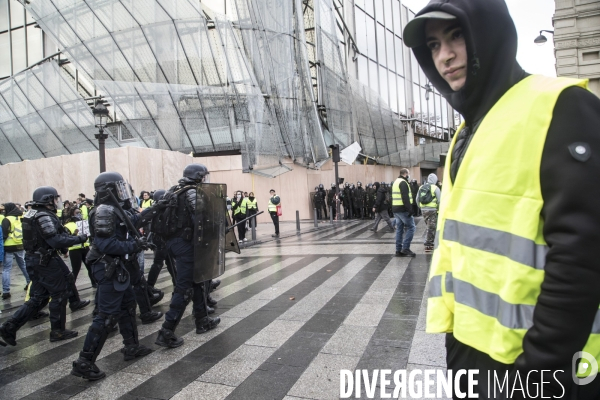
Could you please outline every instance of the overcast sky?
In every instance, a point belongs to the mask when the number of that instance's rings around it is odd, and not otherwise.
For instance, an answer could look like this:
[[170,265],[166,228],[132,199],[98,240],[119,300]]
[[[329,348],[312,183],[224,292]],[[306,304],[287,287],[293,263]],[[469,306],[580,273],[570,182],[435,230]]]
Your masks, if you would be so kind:
[[[517,59],[520,64],[528,73],[541,74],[548,76],[556,76],[553,38],[552,34],[544,33],[548,40],[544,45],[538,46],[532,42],[539,34],[539,30],[553,30],[552,23],[552,19],[555,8],[554,0],[506,0],[510,12],[516,26],[519,39]],[[428,0],[401,0],[403,4],[409,7],[412,11],[417,12],[430,2]]]

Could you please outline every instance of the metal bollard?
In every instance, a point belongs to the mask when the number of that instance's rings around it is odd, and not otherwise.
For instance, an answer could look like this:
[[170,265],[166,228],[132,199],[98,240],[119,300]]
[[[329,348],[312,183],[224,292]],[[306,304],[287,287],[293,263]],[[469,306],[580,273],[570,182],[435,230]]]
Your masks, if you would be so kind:
[[256,218],[252,218],[250,221],[251,225],[252,239],[254,241],[256,241]]
[[300,231],[300,221],[299,212],[300,211],[296,210],[296,229],[298,234]]
[[314,226],[317,227],[318,227],[317,213],[317,209],[315,207],[314,210]]
[[333,217],[332,212],[333,208],[331,205],[329,208],[330,223],[333,224]]

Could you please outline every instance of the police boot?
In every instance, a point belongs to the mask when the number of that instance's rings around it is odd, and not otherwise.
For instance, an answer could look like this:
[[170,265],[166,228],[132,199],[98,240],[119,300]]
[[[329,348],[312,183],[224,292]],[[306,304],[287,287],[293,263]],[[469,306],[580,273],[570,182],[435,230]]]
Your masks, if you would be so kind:
[[66,330],[54,330],[50,332],[50,342],[53,342],[65,340],[78,336],[78,332],[76,331],[68,330],[64,329]]
[[162,318],[163,314],[162,312],[154,311],[149,311],[147,312],[139,315],[142,322],[142,324],[149,324],[161,318]]
[[124,355],[124,360],[127,361],[150,354],[153,350],[142,345],[138,344],[130,344],[120,350]]
[[204,317],[202,318],[196,318],[195,322],[196,326],[196,332],[197,334],[201,334],[215,328],[220,322],[221,321],[219,317],[213,318],[208,317]]
[[178,338],[174,333],[175,325],[165,322],[160,330],[159,330],[157,338],[155,342],[156,345],[169,348],[175,348],[181,346],[184,342],[183,338]]
[[93,381],[98,380],[103,378],[107,375],[100,370],[95,364],[95,353],[91,352],[87,352],[81,351],[78,359],[73,362],[73,368],[71,372],[72,375],[88,380]]
[[5,347],[8,344],[12,346],[16,346],[16,338],[17,326],[9,320],[0,326],[0,336],[3,340],[0,340],[0,345]]
[[70,307],[71,311],[74,312],[83,308],[84,308],[90,304],[90,300],[81,300],[70,303]]
[[155,305],[156,304],[162,300],[164,296],[164,292],[160,290],[150,286],[148,286],[148,293],[151,305]]
[[213,307],[217,305],[217,301],[213,299],[210,295],[207,295],[207,300],[206,298],[207,305]]
[[71,311],[74,312],[83,308],[90,304],[90,300],[81,300],[75,283],[75,278],[72,273],[65,277],[68,283],[69,299],[69,303]]
[[210,281],[210,292],[212,292],[218,288],[221,283],[221,280],[219,279],[215,279]]

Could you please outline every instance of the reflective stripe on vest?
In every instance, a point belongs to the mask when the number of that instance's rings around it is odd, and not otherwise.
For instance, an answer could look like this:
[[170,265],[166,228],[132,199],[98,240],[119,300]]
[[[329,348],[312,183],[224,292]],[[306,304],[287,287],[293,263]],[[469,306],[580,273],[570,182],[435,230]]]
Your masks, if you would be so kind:
[[4,243],[4,246],[13,246],[22,245],[23,242],[22,223],[21,217],[8,216],[6,217],[10,222],[10,229],[7,238]]
[[[459,171],[453,183],[450,177],[451,156],[447,158],[444,174],[444,202],[440,204],[438,224],[430,273],[427,324],[427,332],[453,332],[457,339],[505,364],[512,364],[523,351],[523,337],[533,323],[533,315],[544,277],[545,256],[548,250],[543,234],[543,220],[540,215],[544,202],[541,194],[540,169],[542,154],[557,98],[564,89],[573,86],[587,87],[586,81],[564,78],[550,78],[532,75],[515,85],[495,104],[482,121],[465,154]],[[584,350],[600,360],[600,314],[599,310]],[[451,154],[457,134],[447,154]]]
[[410,200],[410,204],[413,204],[412,192],[410,186],[407,181],[401,178],[397,178],[394,182],[392,186],[392,206],[404,206],[401,194],[400,186],[401,182],[405,183],[408,189],[408,195]]

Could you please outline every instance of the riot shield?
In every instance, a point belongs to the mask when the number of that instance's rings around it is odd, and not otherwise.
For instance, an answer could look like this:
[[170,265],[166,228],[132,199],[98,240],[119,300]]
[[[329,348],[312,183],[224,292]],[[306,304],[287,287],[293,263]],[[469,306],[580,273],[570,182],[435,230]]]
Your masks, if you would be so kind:
[[[239,247],[237,238],[235,233],[235,229],[232,229],[227,232],[226,236],[225,251],[228,252],[234,252],[238,254],[242,253],[241,252]],[[226,213],[227,217],[227,226],[231,226],[234,224],[233,223],[230,217],[229,212]]]
[[197,194],[196,199],[194,235],[193,239],[194,247],[194,272],[193,277],[195,284],[219,277],[225,272],[225,249],[231,246],[226,242],[228,218],[226,204],[226,198],[227,188],[225,184],[212,184],[204,183],[198,185],[196,189]]

